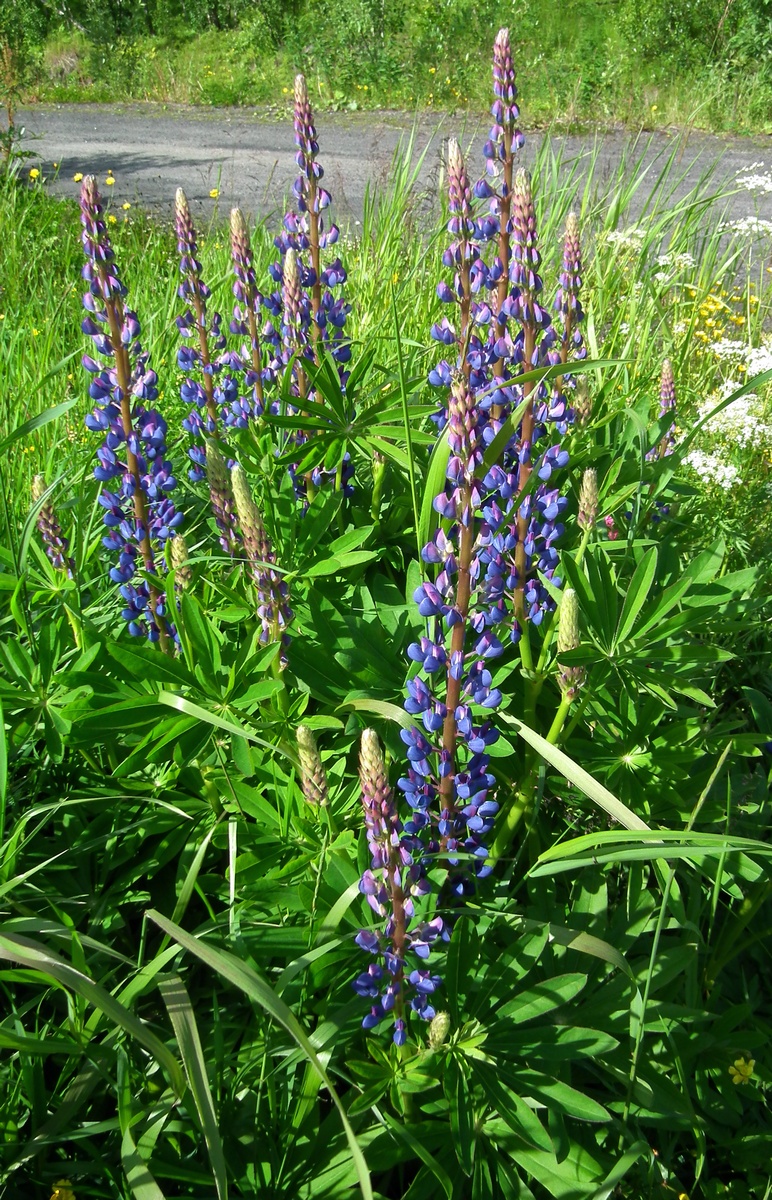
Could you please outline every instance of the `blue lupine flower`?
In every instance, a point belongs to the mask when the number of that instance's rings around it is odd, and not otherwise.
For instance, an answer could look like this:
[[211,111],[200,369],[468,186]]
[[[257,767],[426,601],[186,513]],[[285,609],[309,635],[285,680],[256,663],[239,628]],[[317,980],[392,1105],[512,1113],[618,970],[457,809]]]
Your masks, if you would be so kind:
[[394,1023],[392,1038],[395,1044],[403,1046],[407,1035],[405,1013],[410,1010],[427,1020],[435,1014],[427,997],[441,984],[440,978],[419,967],[410,970],[407,957],[412,953],[422,962],[428,958],[432,945],[447,934],[440,917],[422,922],[416,921],[415,902],[429,892],[423,859],[424,847],[421,838],[403,827],[397,812],[377,736],[372,729],[363,731],[360,748],[360,771],[361,793],[371,864],[360,879],[360,890],[377,916],[386,922],[380,931],[361,930],[355,940],[362,949],[377,958],[353,982],[352,986],[359,995],[373,1002],[362,1023],[364,1028],[371,1029],[392,1013]]
[[83,244],[87,261],[81,274],[89,287],[83,301],[89,315],[82,322],[83,332],[92,339],[97,354],[109,361],[105,367],[88,354],[82,363],[92,377],[88,392],[97,406],[86,418],[86,427],[105,435],[94,474],[99,482],[115,484],[99,496],[108,533],[103,539],[104,548],[118,555],[117,565],[110,569],[110,576],[119,586],[125,605],[123,613],[132,634],[158,641],[165,650],[177,632],[166,616],[164,597],[155,584],[144,580],[132,582],[138,567],[156,577],[165,545],[183,520],[168,495],[178,486],[171,464],[166,458],[166,423],[158,411],[145,407],[157,398],[157,378],[139,341],[140,325],[136,314],[125,306],[126,289],[120,278],[102,215],[102,206],[95,179],[90,175],[83,180],[80,202]]

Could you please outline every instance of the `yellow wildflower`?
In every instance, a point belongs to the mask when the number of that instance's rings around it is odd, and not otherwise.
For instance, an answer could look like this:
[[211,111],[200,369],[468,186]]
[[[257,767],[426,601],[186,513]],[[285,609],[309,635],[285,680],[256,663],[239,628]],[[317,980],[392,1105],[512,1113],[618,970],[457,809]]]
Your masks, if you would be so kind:
[[111,224],[116,224],[117,222],[117,217],[113,214],[109,214],[107,218],[108,222]]
[[122,205],[122,210],[127,211],[131,208],[131,204],[128,202],[124,202]]
[[218,188],[212,188],[209,193],[210,198],[215,199],[219,198],[220,192]]
[[105,179],[105,186],[113,186],[115,183],[115,178],[110,175]]
[[29,172],[30,179],[35,180],[40,176],[40,172],[38,168],[32,168]]
[[39,336],[40,332],[39,329],[33,327],[32,331],[32,335],[35,337]]
[[73,181],[77,183],[82,181],[83,177],[83,172],[76,172],[73,177]]
[[737,1086],[749,1083],[753,1075],[755,1064],[755,1060],[741,1056],[735,1060],[733,1064],[729,1066],[728,1070],[733,1083]]
[[73,1191],[69,1180],[60,1180],[55,1184],[51,1200],[76,1200],[74,1191]]

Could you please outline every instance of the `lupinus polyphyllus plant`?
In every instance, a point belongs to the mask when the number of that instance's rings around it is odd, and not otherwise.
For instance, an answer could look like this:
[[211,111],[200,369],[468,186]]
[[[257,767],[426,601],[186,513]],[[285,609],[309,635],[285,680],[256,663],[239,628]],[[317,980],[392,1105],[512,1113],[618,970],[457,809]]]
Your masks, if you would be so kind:
[[[263,644],[278,642],[282,647],[289,644],[290,639],[286,630],[293,617],[288,600],[288,590],[282,574],[276,569],[277,561],[260,513],[252,497],[248,482],[242,468],[236,464],[231,471],[233,493],[244,550],[258,594],[258,605],[257,612],[262,625],[260,639]],[[286,666],[286,657],[282,648],[279,658],[281,667]]]
[[184,590],[192,584],[193,574],[190,564],[189,552],[186,540],[183,535],[177,534],[169,541],[169,565],[175,574],[175,586],[178,593]]
[[577,594],[572,588],[567,588],[562,597],[558,619],[557,653],[558,683],[564,698],[568,703],[573,703],[585,679],[585,669],[581,666],[567,666],[561,663],[561,656],[572,650],[579,649],[580,643],[579,607]]
[[598,506],[598,492],[597,473],[595,468],[587,468],[583,474],[580,489],[577,521],[580,527],[585,532],[589,532],[594,528],[597,516]]
[[[165,545],[183,520],[169,497],[177,482],[166,456],[166,422],[157,410],[144,407],[157,398],[157,378],[139,341],[140,325],[135,313],[124,305],[126,289],[120,278],[102,214],[102,205],[94,177],[84,178],[81,193],[82,240],[87,261],[82,274],[88,285],[83,301],[88,314],[81,328],[92,339],[96,352],[110,364],[105,366],[86,354],[82,364],[93,376],[88,392],[98,407],[85,419],[88,428],[105,434],[94,475],[103,484],[114,484],[116,491],[105,487],[100,497],[108,533],[102,540],[107,549],[118,552],[118,562],[110,569],[110,576],[119,586],[125,605],[123,613],[132,634],[145,636],[167,649],[176,632],[165,616],[165,597],[155,581]],[[152,578],[133,583],[138,566]]]
[[361,878],[360,889],[377,916],[386,921],[381,931],[363,930],[356,937],[357,944],[375,958],[366,971],[359,975],[353,985],[358,994],[372,1001],[370,1012],[363,1018],[363,1026],[369,1030],[390,1014],[394,1017],[393,1042],[401,1047],[408,1037],[405,1018],[408,1008],[427,1021],[435,1017],[431,998],[442,980],[420,965],[411,970],[406,956],[412,952],[422,963],[429,957],[431,944],[444,933],[442,918],[436,917],[427,922],[415,924],[415,901],[429,892],[422,855],[424,847],[419,837],[401,825],[377,736],[370,728],[362,734],[360,750],[360,773],[361,793],[371,864]]
[[498,519],[488,501],[486,484],[478,477],[482,460],[481,414],[465,376],[459,371],[453,379],[448,417],[450,450],[446,487],[433,503],[443,522],[423,551],[424,561],[440,568],[435,579],[421,584],[414,597],[427,623],[427,634],[408,648],[409,657],[421,667],[408,684],[407,711],[423,722],[401,731],[410,766],[399,784],[414,811],[406,830],[420,834],[427,829],[433,849],[454,869],[463,859],[464,869],[452,872],[448,886],[459,897],[472,889],[471,875],[484,876],[488,871],[485,839],[499,805],[487,795],[495,780],[488,772],[486,748],[498,739],[497,731],[479,715],[497,708],[502,693],[493,686],[487,661],[501,654],[503,648],[493,629],[506,617],[502,578],[490,561],[491,523]]
[[181,398],[191,408],[182,426],[195,440],[188,452],[193,465],[188,473],[192,481],[201,481],[205,474],[205,451],[204,440],[206,436],[219,436],[219,410],[227,394],[238,394],[235,382],[227,377],[221,386],[215,382],[223,367],[223,359],[214,352],[225,350],[225,339],[222,329],[222,319],[219,313],[208,314],[207,305],[211,293],[201,276],[201,264],[197,257],[197,242],[195,229],[185,193],[180,187],[175,198],[175,225],[182,280],[178,287],[178,296],[189,306],[175,320],[185,343],[178,349],[177,364],[187,375],[181,386]]
[[676,393],[674,375],[671,360],[665,359],[663,363],[661,374],[659,400],[659,420],[669,416],[672,418],[672,423],[662,436],[660,440],[648,453],[646,457],[650,461],[668,456],[674,452],[675,440]]
[[[48,558],[56,569],[71,577],[75,571],[72,558],[68,556],[69,543],[63,532],[56,510],[50,500],[45,500],[39,510],[36,523]],[[33,479],[31,491],[33,504],[38,504],[45,495],[47,488],[44,476],[38,474]]]
[[[295,81],[294,129],[299,172],[292,189],[296,207],[285,215],[283,232],[274,240],[283,258],[268,269],[280,289],[264,297],[263,303],[272,318],[264,329],[265,339],[273,344],[272,369],[278,373],[293,360],[293,394],[299,398],[316,399],[313,389],[309,389],[308,378],[303,360],[307,358],[319,364],[322,348],[330,353],[336,364],[341,387],[345,389],[348,374],[346,366],[351,356],[350,343],[345,334],[345,324],[351,306],[334,292],[346,282],[346,271],[338,257],[326,265],[322,262],[324,252],[339,240],[339,230],[333,222],[326,230],[323,215],[331,203],[330,194],[321,184],[324,172],[316,157],[318,144],[304,76],[298,75]],[[318,468],[306,477],[305,488],[308,498],[331,474]],[[349,495],[352,471],[347,454],[342,466],[336,474],[336,483]],[[290,254],[294,255],[294,262],[287,262]],[[299,411],[304,412],[302,403],[297,404]],[[296,481],[299,493],[304,488]]]
[[[241,351],[246,386],[252,389],[251,415],[260,416],[265,410],[265,385],[273,380],[274,372],[265,364],[258,324],[263,297],[258,288],[248,228],[242,212],[237,207],[231,210],[230,226],[232,263],[235,277],[233,291],[236,301],[230,326],[231,332],[248,339]],[[242,400],[244,419],[249,417],[247,400]]]
[[[515,407],[527,403],[521,421],[499,463],[494,465],[485,482],[498,491],[497,504],[506,520],[499,523],[492,549],[513,599],[512,640],[520,640],[524,618],[537,624],[555,606],[543,580],[556,582],[557,551],[553,545],[563,528],[556,520],[567,504],[549,480],[556,468],[566,466],[569,455],[556,444],[540,453],[536,443],[545,438],[551,425],[562,436],[573,415],[563,394],[565,382],[517,384],[517,376],[539,366],[553,366],[583,352],[577,328],[582,316],[578,295],[581,284],[578,226],[571,219],[564,244],[564,267],[556,305],[563,326],[561,342],[543,303],[535,212],[528,173],[514,168],[514,155],[524,142],[517,126],[516,86],[507,30],[501,30],[494,45],[494,125],[485,149],[488,177],[475,184],[474,193],[489,202],[487,216],[475,217],[469,180],[458,144],[452,139],[448,147],[449,231],[455,238],[443,257],[444,265],[455,268],[453,287],[443,280],[437,288],[441,300],[459,305],[458,327],[446,319],[432,328],[434,338],[457,349],[456,367],[467,376],[486,419],[481,434],[489,445]],[[428,376],[434,386],[449,387],[452,366],[443,359]],[[489,267],[483,259],[482,244],[495,240],[496,253]],[[535,469],[540,479],[535,489],[529,479]]]
[[207,439],[205,454],[205,466],[212,510],[219,533],[221,545],[224,551],[232,557],[237,557],[241,552],[242,547],[239,533],[230,471],[215,439]]
[[305,800],[309,805],[327,807],[329,802],[329,788],[327,776],[313,731],[307,726],[302,725],[298,727],[296,736],[300,766],[300,780]]

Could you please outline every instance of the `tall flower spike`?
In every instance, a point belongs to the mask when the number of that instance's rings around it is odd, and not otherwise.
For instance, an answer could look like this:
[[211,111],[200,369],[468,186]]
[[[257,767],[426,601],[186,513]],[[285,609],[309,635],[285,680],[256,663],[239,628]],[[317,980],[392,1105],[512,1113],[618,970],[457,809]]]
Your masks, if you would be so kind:
[[[56,510],[50,500],[46,500],[39,509],[36,524],[42,540],[47,557],[55,568],[72,578],[74,571],[73,559],[68,555],[69,543],[63,532]],[[33,478],[31,491],[33,504],[38,504],[46,493],[47,487],[44,476],[39,474]]]
[[493,686],[486,660],[500,656],[503,648],[493,629],[506,615],[505,592],[506,582],[487,549],[492,539],[491,521],[500,523],[503,517],[486,507],[486,488],[476,475],[482,462],[481,416],[463,374],[454,377],[449,408],[449,457],[446,489],[435,498],[434,509],[445,519],[423,551],[423,560],[440,568],[434,581],[425,581],[413,594],[421,615],[427,619],[427,634],[408,647],[408,657],[419,665],[419,673],[409,681],[405,709],[422,723],[401,731],[409,762],[407,775],[398,782],[414,812],[405,830],[430,837],[429,847],[455,869],[449,880],[450,891],[459,898],[473,890],[473,877],[488,874],[486,840],[499,805],[487,796],[495,781],[489,771],[486,750],[499,736],[487,720],[480,721],[479,711],[491,712],[501,701],[501,692]]
[[563,258],[558,291],[555,303],[555,311],[559,314],[562,326],[562,336],[560,346],[561,361],[566,364],[570,356],[578,360],[587,356],[579,326],[584,317],[579,295],[582,284],[582,269],[580,239],[578,219],[574,213],[568,213],[563,244]]
[[102,214],[103,210],[95,179],[90,175],[83,180],[80,201],[83,245],[87,261],[82,273],[88,287],[83,302],[88,314],[81,325],[84,333],[92,339],[96,353],[109,361],[105,367],[89,355],[83,357],[83,365],[93,377],[88,391],[97,406],[86,418],[87,428],[104,433],[104,443],[97,453],[96,479],[105,484],[115,480],[116,491],[104,489],[99,499],[108,531],[102,545],[118,554],[118,564],[110,569],[110,577],[117,583],[126,606],[122,612],[132,634],[146,636],[166,650],[177,633],[165,616],[165,597],[153,581],[132,582],[138,565],[153,578],[157,577],[157,558],[182,521],[168,494],[178,485],[170,462],[165,459],[167,424],[158,411],[144,406],[157,398],[157,378],[139,341],[140,327],[136,314],[125,306],[126,288],[121,281]]
[[[289,644],[290,639],[286,629],[293,617],[288,601],[288,589],[281,573],[276,569],[277,561],[258,509],[252,497],[248,482],[242,468],[236,464],[231,471],[233,493],[246,556],[258,594],[258,613],[262,626],[260,639],[264,644],[278,642],[283,647]],[[282,648],[279,661],[282,667],[286,666],[286,656]]]
[[329,802],[329,789],[327,775],[321,759],[315,736],[309,727],[302,725],[298,727],[296,736],[301,772],[301,785],[306,802],[311,805],[326,807]]
[[580,666],[566,666],[561,661],[561,655],[579,648],[581,642],[580,633],[578,596],[572,588],[566,588],[562,596],[558,619],[557,655],[558,681],[562,694],[567,701],[573,702],[585,678],[585,669]]
[[237,399],[238,388],[232,376],[220,377],[223,367],[231,358],[218,352],[225,351],[225,338],[220,313],[208,314],[209,289],[202,279],[195,229],[185,193],[178,187],[175,199],[175,225],[182,280],[178,286],[178,295],[187,307],[175,320],[183,341],[177,353],[178,368],[187,374],[180,387],[181,398],[190,408],[182,423],[183,428],[194,440],[188,451],[192,466],[187,473],[193,482],[203,480],[205,473],[205,457],[204,438],[219,437],[219,411],[223,408],[223,418],[231,424],[231,407]]
[[587,468],[583,474],[580,489],[577,520],[580,528],[585,531],[590,530],[594,527],[596,521],[598,508],[598,494],[597,473],[594,468]]
[[672,364],[670,359],[665,359],[662,367],[660,384],[659,405],[659,421],[668,416],[672,417],[672,422],[657,444],[647,454],[647,460],[653,460],[669,456],[673,453],[675,443],[676,388]]
[[415,925],[415,901],[427,893],[429,889],[421,856],[421,841],[404,830],[399,819],[377,736],[372,729],[363,731],[360,747],[360,772],[361,794],[371,865],[363,874],[359,886],[376,915],[386,921],[381,931],[361,930],[356,939],[357,945],[375,957],[367,970],[358,976],[352,985],[359,995],[372,1001],[371,1008],[361,1024],[367,1029],[372,1028],[388,1015],[393,1014],[394,1024],[392,1037],[395,1044],[402,1045],[406,1042],[407,995],[412,992],[409,1008],[425,1020],[432,1020],[436,1014],[430,998],[440,985],[440,978],[419,965],[411,972],[406,957],[412,951],[422,963],[428,958],[432,943],[444,933],[443,921],[439,918]]
[[226,554],[236,558],[240,553],[241,548],[230,472],[220,450],[218,442],[213,438],[207,440],[205,451],[205,466],[212,510],[219,533],[221,545]]
[[189,587],[193,578],[192,570],[189,564],[189,553],[187,543],[183,535],[178,534],[169,541],[169,564],[175,575],[175,586],[177,591],[181,592]]
[[248,228],[241,210],[233,207],[230,218],[231,252],[235,278],[233,290],[236,301],[230,326],[231,332],[248,339],[241,351],[246,370],[245,383],[253,389],[253,410],[256,417],[265,411],[264,383],[272,381],[273,372],[264,365],[260,334],[258,328],[259,313],[263,298],[258,288]]

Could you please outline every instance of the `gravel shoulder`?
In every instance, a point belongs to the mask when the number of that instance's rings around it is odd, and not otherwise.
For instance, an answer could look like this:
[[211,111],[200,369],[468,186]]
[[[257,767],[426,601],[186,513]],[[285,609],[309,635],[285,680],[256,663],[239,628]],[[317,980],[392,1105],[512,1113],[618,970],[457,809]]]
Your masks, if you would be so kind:
[[[28,132],[27,144],[55,194],[76,196],[75,172],[92,173],[103,179],[109,167],[114,177],[113,202],[138,204],[160,216],[171,216],[175,189],[181,186],[200,213],[225,215],[234,204],[251,214],[274,218],[284,211],[284,202],[296,173],[291,119],[240,109],[199,109],[151,104],[113,105],[40,105],[19,113],[18,121]],[[424,155],[418,186],[429,195],[436,191],[443,143],[452,133],[466,146],[472,144],[477,157],[487,133],[488,117],[422,115],[416,120],[403,113],[322,114],[316,118],[326,185],[332,193],[336,218],[341,225],[361,221],[366,187],[385,183],[396,149],[415,126],[414,156]],[[657,165],[679,144],[680,179],[672,195],[675,202],[711,167],[717,184],[729,183],[738,173],[768,171],[772,168],[772,137],[742,138],[668,132],[642,135],[637,148],[654,181]],[[545,136],[562,152],[567,171],[577,163],[579,177],[598,144],[597,174],[610,177],[636,139],[624,131],[598,135],[528,135],[523,161],[527,166]],[[772,192],[751,192],[744,188],[731,198],[728,208],[733,219],[752,216],[772,221]],[[636,209],[643,207],[647,193],[645,184],[636,198]]]

